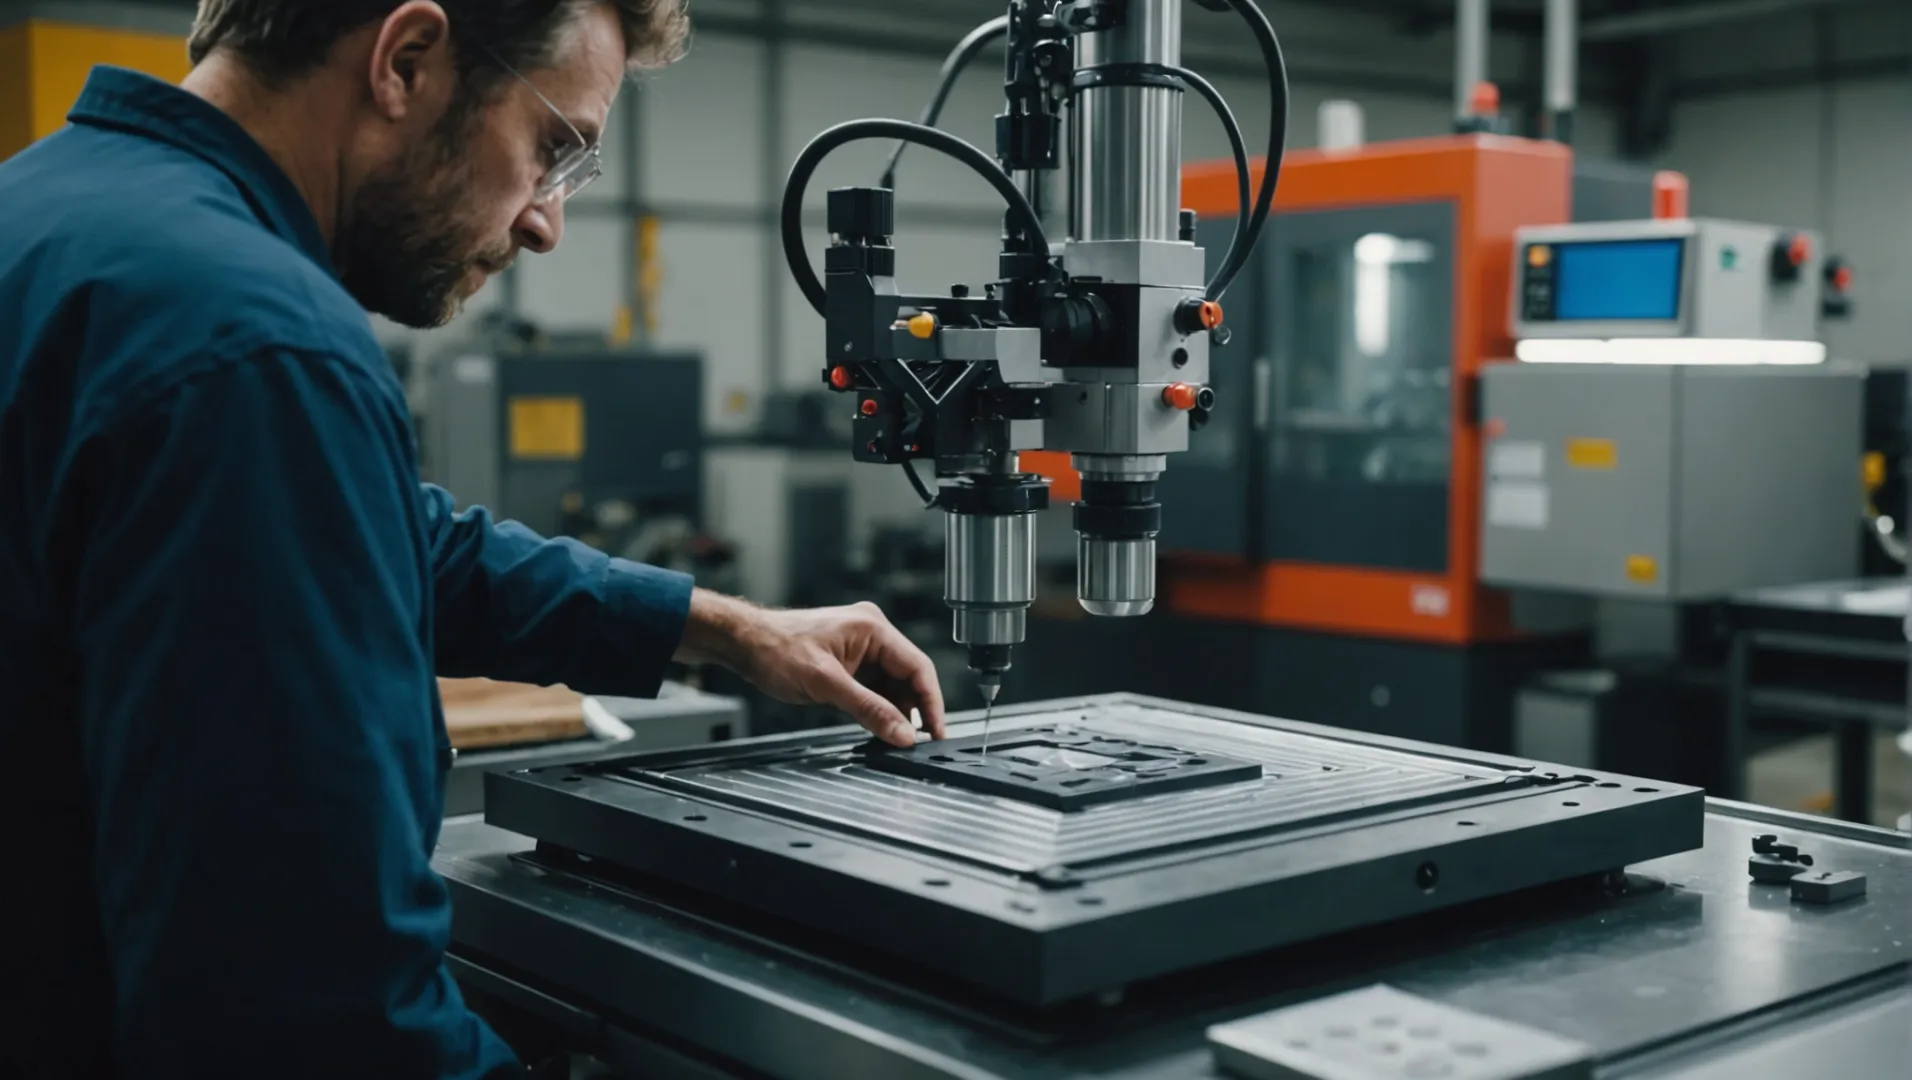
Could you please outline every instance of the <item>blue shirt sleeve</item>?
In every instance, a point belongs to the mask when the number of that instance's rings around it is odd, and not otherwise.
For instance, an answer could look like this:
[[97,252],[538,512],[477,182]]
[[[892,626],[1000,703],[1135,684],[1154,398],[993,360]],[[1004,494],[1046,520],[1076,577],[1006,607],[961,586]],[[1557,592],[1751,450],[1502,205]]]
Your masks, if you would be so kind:
[[95,831],[93,871],[113,993],[113,1048],[123,1076],[471,1078],[511,1066],[510,1050],[467,1008],[441,963],[449,932],[448,893],[427,862],[438,828],[445,763],[429,640],[434,557],[425,535],[402,400],[369,373],[328,357],[271,353],[220,364],[171,389],[86,441],[67,471],[87,518],[73,576],[74,636],[82,664],[81,743]]
[[482,507],[455,513],[451,494],[426,484],[421,488],[431,545],[438,639],[435,657],[439,674],[456,677],[478,676],[544,684],[563,683],[580,692],[633,697],[655,697],[684,632],[693,586],[689,576],[608,556],[569,538],[545,539],[516,522],[498,522]]

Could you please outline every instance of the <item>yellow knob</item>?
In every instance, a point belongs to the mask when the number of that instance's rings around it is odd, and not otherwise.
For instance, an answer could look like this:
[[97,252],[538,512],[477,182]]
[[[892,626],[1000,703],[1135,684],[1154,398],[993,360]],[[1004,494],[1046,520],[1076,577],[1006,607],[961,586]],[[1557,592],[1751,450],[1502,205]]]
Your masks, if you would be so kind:
[[935,315],[928,312],[922,312],[908,320],[908,329],[913,336],[919,339],[927,340],[933,336],[937,328],[937,321]]
[[1867,452],[1863,459],[1863,476],[1865,488],[1868,493],[1876,493],[1884,484],[1887,477],[1886,459],[1884,454],[1877,452]]

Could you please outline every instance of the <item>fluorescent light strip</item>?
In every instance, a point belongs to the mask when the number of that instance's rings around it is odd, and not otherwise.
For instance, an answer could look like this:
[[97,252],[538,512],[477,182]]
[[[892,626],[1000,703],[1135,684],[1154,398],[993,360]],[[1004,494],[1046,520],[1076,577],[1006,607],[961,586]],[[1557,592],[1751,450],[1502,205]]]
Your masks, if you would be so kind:
[[1813,365],[1826,361],[1826,347],[1821,342],[1690,338],[1640,339],[1524,339],[1516,344],[1516,358],[1526,363],[1592,363],[1650,365]]

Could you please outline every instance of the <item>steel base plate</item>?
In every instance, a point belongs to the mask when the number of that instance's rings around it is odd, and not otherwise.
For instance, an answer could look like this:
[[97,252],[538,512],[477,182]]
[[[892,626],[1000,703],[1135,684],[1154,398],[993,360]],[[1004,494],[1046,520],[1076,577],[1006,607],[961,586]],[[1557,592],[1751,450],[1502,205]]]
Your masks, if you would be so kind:
[[[712,747],[488,776],[489,823],[678,886],[704,891],[877,949],[1022,1005],[1044,1006],[1106,991],[1145,978],[1546,883],[1602,872],[1700,846],[1704,810],[1699,790],[1146,699],[1120,696],[999,710],[987,767],[961,764],[977,746],[966,737],[895,753],[877,749],[857,730],[802,733]],[[1115,772],[1139,777],[1067,786],[1069,780]]]

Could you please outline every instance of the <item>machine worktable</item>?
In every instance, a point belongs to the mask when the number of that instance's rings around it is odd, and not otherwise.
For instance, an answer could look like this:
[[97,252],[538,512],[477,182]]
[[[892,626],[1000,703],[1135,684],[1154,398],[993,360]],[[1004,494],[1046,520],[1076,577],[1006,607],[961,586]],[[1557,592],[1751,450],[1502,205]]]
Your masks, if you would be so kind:
[[[434,863],[450,884],[454,905],[453,968],[468,983],[511,998],[568,1030],[575,1046],[648,1075],[836,1077],[1218,1077],[1204,1035],[1210,1025],[1376,983],[1583,1042],[1596,1051],[1598,1076],[1744,1076],[1742,1054],[1756,1055],[1763,1075],[1897,1076],[1912,1053],[1912,858],[1902,835],[1715,800],[1708,805],[1704,848],[1628,868],[1625,878],[1544,888],[1156,980],[1103,999],[1040,1014],[1009,1009],[807,933],[660,888],[619,887],[530,865],[531,840],[467,818],[448,822]],[[1755,836],[1773,835],[1813,856],[1818,869],[1859,871],[1869,880],[1866,896],[1822,907],[1794,901],[1786,886],[1753,884],[1746,865]]]

